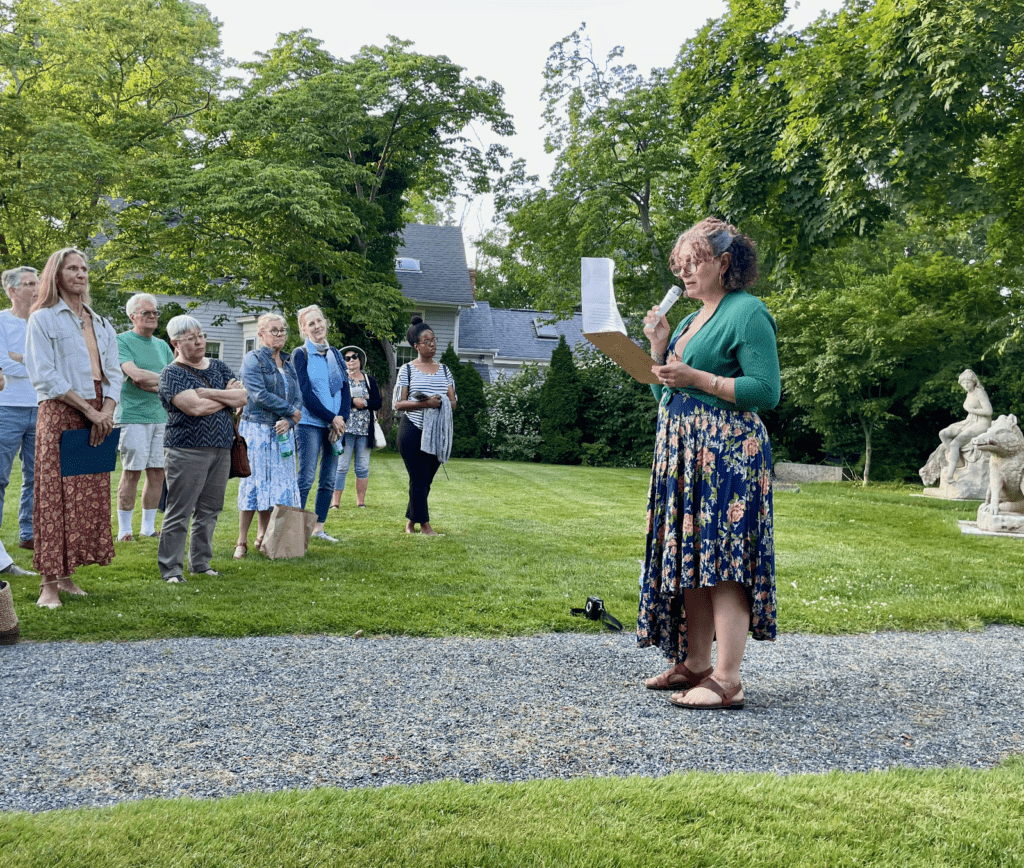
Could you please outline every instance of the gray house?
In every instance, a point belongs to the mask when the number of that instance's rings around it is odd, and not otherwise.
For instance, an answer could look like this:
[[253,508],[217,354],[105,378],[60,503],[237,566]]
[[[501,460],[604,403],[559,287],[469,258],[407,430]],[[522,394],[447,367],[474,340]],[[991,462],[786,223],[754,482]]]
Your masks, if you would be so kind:
[[[550,313],[527,310],[507,310],[492,308],[488,302],[475,302],[461,228],[410,224],[403,231],[403,241],[396,258],[396,275],[410,304],[410,315],[419,314],[436,332],[439,355],[451,342],[461,361],[473,363],[487,384],[512,374],[525,363],[547,364],[562,334],[573,349],[587,341],[582,335],[582,314],[576,314],[571,320],[553,321]],[[414,358],[414,350],[403,340],[395,346],[396,360],[399,365]]]
[[511,310],[492,308],[488,302],[477,302],[473,307],[461,310],[458,323],[456,349],[461,361],[473,363],[487,384],[514,373],[525,363],[549,364],[552,352],[563,335],[574,353],[579,346],[591,346],[582,334],[582,314],[576,313],[571,320],[553,320],[551,314],[530,310]]
[[[409,301],[409,320],[416,313],[432,327],[438,342],[438,356],[452,343],[458,349],[458,332],[461,312],[474,306],[473,288],[465,255],[465,248],[461,228],[456,227],[409,224],[402,230],[402,243],[396,255],[396,275],[403,294]],[[394,346],[397,366],[415,358],[415,352],[403,337]]]

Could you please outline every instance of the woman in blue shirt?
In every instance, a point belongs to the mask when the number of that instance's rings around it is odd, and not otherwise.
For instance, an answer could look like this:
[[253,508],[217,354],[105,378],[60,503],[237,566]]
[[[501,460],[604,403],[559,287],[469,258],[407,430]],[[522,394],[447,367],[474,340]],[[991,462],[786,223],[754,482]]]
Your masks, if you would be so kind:
[[233,557],[241,560],[247,553],[248,534],[254,514],[258,513],[255,549],[260,550],[275,505],[299,506],[294,439],[291,432],[301,420],[302,400],[291,356],[282,350],[289,332],[284,317],[276,313],[265,313],[258,319],[257,330],[260,347],[246,354],[242,364],[241,377],[249,396],[239,427],[240,433],[246,439],[252,474],[240,480],[238,491],[239,533]]
[[351,402],[345,364],[338,350],[329,346],[327,339],[327,321],[318,305],[311,305],[299,311],[297,316],[299,328],[306,342],[293,351],[292,357],[303,400],[302,416],[296,432],[299,467],[298,488],[303,509],[315,478],[318,460],[321,466],[315,505],[317,520],[312,536],[331,543],[338,540],[325,533],[324,526],[332,499],[338,458],[335,445],[345,433]]

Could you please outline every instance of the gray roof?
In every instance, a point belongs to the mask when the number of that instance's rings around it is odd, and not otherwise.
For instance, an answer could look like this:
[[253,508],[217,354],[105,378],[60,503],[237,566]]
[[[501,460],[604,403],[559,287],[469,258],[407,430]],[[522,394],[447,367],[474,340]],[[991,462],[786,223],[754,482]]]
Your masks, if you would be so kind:
[[447,305],[472,305],[473,294],[461,228],[418,224],[408,224],[402,231],[402,243],[397,253],[397,257],[406,257],[419,260],[421,272],[395,271],[404,295],[414,302]]
[[[558,343],[557,339],[537,337],[534,320],[539,318],[542,324],[550,323],[554,315],[548,312],[529,310],[511,310],[492,308],[488,302],[477,302],[475,307],[462,310],[459,316],[459,352],[470,354],[474,352],[494,353],[496,358],[532,360],[547,362]],[[582,313],[576,313],[570,320],[555,320],[552,324],[556,333],[565,337],[568,345],[575,351],[578,345],[591,346],[582,333]]]

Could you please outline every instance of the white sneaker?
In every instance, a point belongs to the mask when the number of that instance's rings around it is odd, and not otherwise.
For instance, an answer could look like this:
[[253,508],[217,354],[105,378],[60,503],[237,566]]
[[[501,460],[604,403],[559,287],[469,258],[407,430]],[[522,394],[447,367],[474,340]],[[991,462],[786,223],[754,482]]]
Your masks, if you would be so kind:
[[324,541],[333,543],[337,543],[339,540],[327,534],[324,530],[312,533],[312,537],[317,538]]

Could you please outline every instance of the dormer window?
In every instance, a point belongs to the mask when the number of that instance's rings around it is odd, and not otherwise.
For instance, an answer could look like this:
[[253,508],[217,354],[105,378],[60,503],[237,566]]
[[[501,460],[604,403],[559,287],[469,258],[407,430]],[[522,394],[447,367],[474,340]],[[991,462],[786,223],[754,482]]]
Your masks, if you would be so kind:
[[395,268],[396,272],[408,272],[421,273],[421,269],[420,260],[409,257],[399,257],[395,259]]
[[535,317],[533,320],[534,329],[538,338],[558,340],[559,336],[554,323],[546,323],[539,317]]

